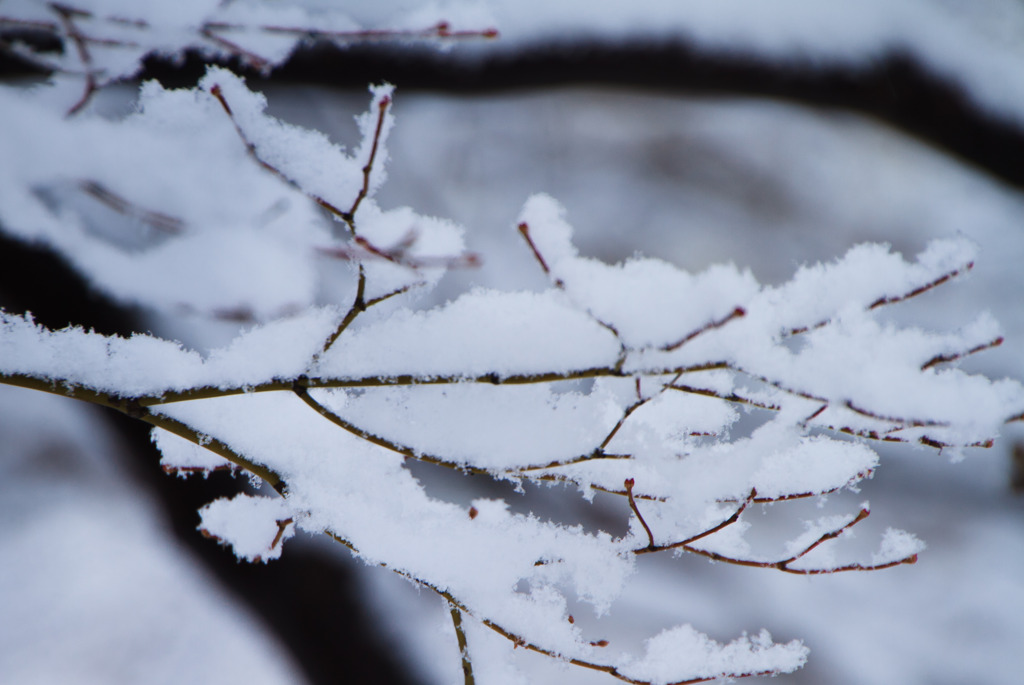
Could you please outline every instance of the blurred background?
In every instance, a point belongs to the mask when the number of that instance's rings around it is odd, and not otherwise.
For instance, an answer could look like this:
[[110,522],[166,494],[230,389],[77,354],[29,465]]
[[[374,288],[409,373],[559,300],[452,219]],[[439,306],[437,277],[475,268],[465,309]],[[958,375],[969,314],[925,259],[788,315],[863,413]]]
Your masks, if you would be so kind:
[[[369,82],[397,85],[388,174],[378,203],[451,219],[465,227],[469,248],[483,255],[483,268],[450,273],[426,307],[477,286],[537,289],[546,284],[513,227],[528,195],[544,191],[565,204],[582,253],[614,262],[642,252],[695,271],[726,260],[750,269],[763,284],[784,282],[800,264],[838,257],[855,243],[881,240],[912,258],[931,238],[966,235],[981,247],[972,275],[886,312],[894,321],[949,331],[990,310],[1004,327],[1006,343],[962,364],[993,377],[1024,378],[1024,9],[1020,0],[908,0],[901,3],[723,2],[493,2],[451,5],[452,15],[499,28],[501,39],[463,41],[449,49],[384,42],[335,47],[309,45],[267,76],[229,62],[269,97],[271,113],[352,147],[358,140],[353,116],[366,110]],[[448,683],[462,680],[446,613],[438,599],[313,539],[292,540],[282,561],[248,566],[196,532],[198,506],[246,485],[224,474],[184,480],[163,475],[144,426],[63,399],[0,386],[0,681],[14,683],[262,682],[269,683]],[[795,683],[1018,683],[1024,660],[1024,430],[1009,426],[993,449],[970,451],[962,462],[923,448],[882,448],[882,469],[859,491],[829,498],[837,507],[871,501],[873,529],[863,528],[868,547],[887,525],[913,531],[930,545],[917,564],[876,573],[804,578],[689,559],[643,559],[636,581],[599,625],[623,649],[669,625],[688,622],[721,641],[766,627],[780,641],[801,637],[812,650],[809,665],[786,680]],[[72,322],[107,334],[155,330],[188,343],[199,335],[195,320],[119,308],[45,251],[0,236],[0,306],[58,328]],[[528,489],[525,496],[420,466],[416,472],[439,496],[523,498],[556,520],[594,520],[614,533],[628,516],[619,502],[575,503],[575,493]],[[139,78],[192,87],[204,71],[204,60],[191,53],[180,60],[149,58]],[[527,682],[615,682],[525,653],[518,657]],[[353,3],[352,15],[367,27],[384,27],[411,2]],[[104,90],[91,107],[109,117],[131,111],[137,82]],[[44,78],[9,53],[0,52],[4,80]],[[480,633],[474,648],[492,649],[491,638]]]

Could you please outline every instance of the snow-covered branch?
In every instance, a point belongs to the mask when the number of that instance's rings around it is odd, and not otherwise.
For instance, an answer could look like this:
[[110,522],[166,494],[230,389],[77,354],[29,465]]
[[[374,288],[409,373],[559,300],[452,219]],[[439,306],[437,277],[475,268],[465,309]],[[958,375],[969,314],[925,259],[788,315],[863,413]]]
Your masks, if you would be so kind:
[[[630,579],[638,554],[691,553],[721,562],[805,575],[881,569],[915,561],[923,545],[907,532],[889,531],[870,561],[839,559],[844,535],[868,516],[868,508],[811,522],[804,533],[771,557],[750,551],[757,528],[744,514],[764,504],[823,495],[858,484],[879,465],[872,440],[953,449],[989,446],[1003,424],[1024,412],[1021,384],[968,374],[955,362],[1001,342],[997,325],[986,315],[944,334],[896,326],[880,319],[880,311],[937,289],[970,269],[974,248],[964,240],[935,241],[912,262],[883,245],[859,245],[831,263],[803,267],[785,284],[768,288],[731,264],[691,274],[658,259],[638,257],[613,266],[578,254],[563,209],[545,194],[530,198],[515,225],[551,284],[540,292],[471,291],[444,305],[416,309],[414,297],[430,290],[451,267],[478,265],[457,226],[378,204],[394,107],[391,87],[374,87],[359,146],[351,155],[318,133],[289,126],[265,114],[266,101],[227,70],[213,68],[194,90],[144,85],[138,112],[118,122],[60,116],[33,93],[0,90],[3,119],[20,127],[45,126],[53,141],[44,151],[7,136],[0,143],[0,225],[19,237],[44,242],[65,256],[98,287],[123,300],[157,309],[236,315],[254,324],[226,347],[203,354],[157,336],[110,337],[76,328],[50,331],[25,314],[0,313],[0,382],[68,396],[116,410],[150,424],[167,470],[184,474],[229,467],[247,471],[273,487],[276,498],[241,495],[203,508],[203,530],[249,561],[276,558],[295,531],[332,537],[369,565],[381,566],[439,594],[450,608],[468,683],[474,674],[464,621],[486,626],[518,646],[632,683],[664,684],[790,672],[803,664],[807,650],[799,643],[775,644],[766,633],[722,645],[683,625],[650,638],[645,655],[616,653],[570,620],[568,604],[574,597],[604,612]],[[567,483],[589,500],[596,492],[617,493],[628,532],[617,536],[510,512],[505,501],[479,498],[468,508],[432,496],[405,466],[408,459],[510,482]],[[81,46],[78,68],[92,74],[87,54],[102,43],[93,24],[140,32],[150,20],[103,19],[55,4],[53,29]],[[216,46],[247,56],[257,50],[225,37],[238,27],[204,17],[197,32]],[[259,19],[260,34],[308,35]]]

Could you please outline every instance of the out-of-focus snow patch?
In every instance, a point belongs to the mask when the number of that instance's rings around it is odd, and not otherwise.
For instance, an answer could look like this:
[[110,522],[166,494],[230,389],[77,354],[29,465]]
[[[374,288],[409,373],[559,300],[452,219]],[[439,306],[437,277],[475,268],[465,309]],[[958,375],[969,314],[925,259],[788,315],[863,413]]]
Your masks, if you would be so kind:
[[96,423],[95,410],[71,401],[32,391],[0,387],[0,472],[0,517],[5,523],[0,533],[0,670],[6,683],[71,683],[77,685],[242,681],[256,685],[281,685],[301,682],[301,676],[285,652],[181,550],[136,486],[117,470],[112,455],[122,448]]

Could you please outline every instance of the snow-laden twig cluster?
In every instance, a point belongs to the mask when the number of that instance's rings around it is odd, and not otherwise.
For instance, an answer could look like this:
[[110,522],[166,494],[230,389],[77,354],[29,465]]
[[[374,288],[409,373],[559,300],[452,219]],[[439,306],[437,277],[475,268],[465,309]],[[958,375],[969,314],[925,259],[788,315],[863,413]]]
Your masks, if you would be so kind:
[[0,47],[41,69],[80,82],[80,94],[66,112],[71,116],[83,110],[99,88],[135,75],[146,57],[161,56],[182,60],[188,50],[209,59],[233,59],[243,67],[265,72],[284,62],[299,45],[313,43],[345,45],[381,41],[412,40],[440,42],[497,37],[497,30],[454,26],[441,16],[433,17],[430,10],[405,18],[393,27],[368,29],[359,25],[346,11],[262,0],[239,2],[216,0],[195,0],[168,5],[117,0],[73,0],[69,2],[43,2],[36,0],[6,0],[0,7]]
[[[465,621],[488,627],[518,646],[633,683],[679,683],[793,671],[807,658],[801,643],[776,644],[767,633],[721,645],[685,625],[650,638],[644,655],[621,653],[571,620],[569,602],[584,601],[604,613],[631,577],[637,555],[668,552],[799,574],[873,570],[914,562],[923,545],[907,532],[888,530],[871,559],[844,558],[840,538],[868,516],[868,507],[807,523],[806,532],[772,555],[754,553],[748,541],[758,533],[744,514],[760,504],[816,497],[858,484],[879,465],[871,441],[902,442],[946,451],[988,446],[1004,422],[1024,412],[1022,386],[966,374],[955,361],[1002,342],[995,323],[985,316],[953,332],[935,333],[886,324],[878,311],[932,290],[972,268],[973,248],[963,240],[937,241],[910,263],[881,245],[859,245],[835,262],[801,268],[787,284],[767,288],[731,264],[691,275],[657,259],[635,258],[614,266],[578,255],[563,210],[547,195],[529,199],[517,227],[551,286],[540,292],[474,291],[427,311],[411,305],[450,268],[476,264],[456,226],[403,209],[383,211],[372,198],[383,181],[393,92],[375,87],[369,110],[359,121],[363,141],[351,155],[316,132],[286,125],[264,113],[265,100],[228,71],[212,68],[196,89],[175,91],[144,85],[138,112],[119,122],[62,118],[29,93],[0,90],[0,109],[9,123],[46,127],[53,140],[44,150],[25,140],[0,140],[0,224],[21,237],[48,243],[111,295],[146,306],[256,322],[228,346],[204,355],[155,336],[109,337],[75,328],[48,331],[26,315],[0,313],[0,382],[61,394],[113,408],[151,425],[167,471],[185,473],[227,468],[246,470],[276,490],[277,497],[242,495],[203,508],[203,529],[249,561],[275,559],[295,531],[328,535],[367,563],[390,570],[442,596],[451,608],[467,682],[472,681],[473,644],[466,640]],[[620,496],[629,533],[618,537],[511,512],[504,501],[478,497],[469,508],[433,497],[404,465],[411,460],[516,483],[562,483],[589,500],[599,491]]]

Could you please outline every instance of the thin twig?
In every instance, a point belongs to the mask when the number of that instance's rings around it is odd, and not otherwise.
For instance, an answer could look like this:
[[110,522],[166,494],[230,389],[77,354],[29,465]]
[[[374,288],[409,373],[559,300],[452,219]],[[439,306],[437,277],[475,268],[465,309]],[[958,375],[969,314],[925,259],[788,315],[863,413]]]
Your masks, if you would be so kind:
[[79,12],[73,8],[57,3],[51,3],[50,7],[58,16],[68,38],[74,43],[85,77],[85,84],[83,92],[80,98],[66,113],[67,118],[73,116],[86,106],[98,88],[93,68],[92,58],[83,35],[79,31],[73,19]]
[[388,107],[391,103],[391,96],[383,96],[378,103],[378,116],[372,140],[369,158],[362,169],[363,177],[363,184],[348,212],[342,216],[350,226],[355,234],[354,217],[360,205],[369,192],[370,179],[377,154]]
[[1000,336],[993,340],[976,346],[963,352],[937,355],[922,365],[921,370],[923,371],[940,364],[952,362],[985,350],[1000,346],[1004,341],[1004,337]]
[[781,409],[779,405],[763,403],[734,393],[725,394],[709,389],[698,388],[684,384],[672,383],[666,387],[672,390],[714,398],[729,402],[741,404],[767,410],[777,411]]
[[870,565],[855,563],[829,568],[794,568],[789,565],[800,559],[822,544],[837,537],[869,516],[868,509],[862,509],[858,514],[840,527],[824,533],[801,551],[785,559],[769,562],[731,557],[689,545],[681,546],[687,551],[718,561],[735,565],[762,568],[770,568],[796,575],[819,575],[853,571],[871,571],[889,568],[904,564],[912,564],[917,562],[917,554],[913,554],[898,560]]
[[[697,541],[720,531],[737,522],[744,511],[748,508],[751,503],[757,502],[756,488],[751,490],[750,494],[740,505],[731,516],[713,527],[690,537],[682,541],[665,545],[656,545],[652,543],[647,547],[639,549],[634,551],[635,554],[640,554],[658,552],[678,548],[685,548]],[[632,494],[630,490],[630,497],[632,502]]]
[[208,40],[226,49],[235,55],[248,62],[250,66],[260,71],[266,72],[272,67],[272,63],[267,59],[253,52],[242,47],[237,43],[229,40],[215,33],[221,26],[214,22],[208,22],[199,27],[199,34]]
[[184,226],[184,222],[179,218],[157,211],[142,208],[112,191],[101,183],[91,180],[81,180],[78,185],[81,190],[115,211],[123,215],[140,221],[167,233],[180,233]]
[[638,508],[632,492],[635,482],[633,478],[629,478],[624,480],[624,485],[630,507],[645,530],[649,540],[649,544],[647,549],[652,550],[656,547],[656,545],[652,531],[644,519]]
[[464,678],[464,685],[474,685],[475,681],[471,659],[469,651],[467,637],[462,624],[462,612],[456,604],[449,602],[450,612],[456,636],[461,658],[462,667]]
[[215,84],[210,88],[210,93],[219,103],[231,121],[239,137],[242,141],[251,157],[262,167],[275,175],[290,186],[300,191],[330,213],[342,219],[347,223],[351,224],[351,218],[342,210],[323,198],[307,191],[276,167],[262,159],[259,155],[255,145],[248,137],[236,119],[232,109],[227,101],[219,84]]
[[320,351],[316,353],[313,358],[313,364],[317,363],[322,355],[326,353],[358,315],[366,310],[368,305],[365,300],[366,277],[363,265],[359,264],[358,270],[357,285],[356,293],[353,302],[348,311],[341,321],[324,343]]
[[[884,306],[901,302],[913,298],[939,286],[965,273],[973,268],[973,262],[968,262],[967,264],[957,269],[950,271],[931,281],[908,291],[900,295],[889,297],[881,297],[866,307],[868,311]],[[783,334],[787,336],[797,335],[821,328],[830,324],[833,319],[825,319],[814,324],[790,329]]]
[[704,333],[724,326],[734,320],[746,316],[746,311],[741,307],[737,306],[726,316],[718,320],[714,320],[695,330],[674,343],[666,345],[660,348],[663,351],[669,352],[678,349],[688,342]]

